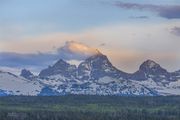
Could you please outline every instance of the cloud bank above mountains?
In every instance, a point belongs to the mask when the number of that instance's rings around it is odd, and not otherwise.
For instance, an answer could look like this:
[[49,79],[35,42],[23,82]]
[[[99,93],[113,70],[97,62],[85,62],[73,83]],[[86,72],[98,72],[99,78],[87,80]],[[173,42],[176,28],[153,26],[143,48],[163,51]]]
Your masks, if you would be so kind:
[[76,60],[81,61],[89,57],[101,53],[95,48],[93,48],[86,45],[82,43],[73,41],[67,41],[64,46],[61,47],[57,49],[56,50],[54,53],[38,53],[24,54],[9,52],[1,52],[0,55],[0,66],[4,66],[3,68],[7,67],[6,69],[9,70],[8,67],[10,68],[20,68],[20,69],[24,68],[28,68],[34,70],[36,69],[37,71],[43,68],[47,67],[47,65],[50,65],[55,62],[59,59],[62,59],[68,61]]

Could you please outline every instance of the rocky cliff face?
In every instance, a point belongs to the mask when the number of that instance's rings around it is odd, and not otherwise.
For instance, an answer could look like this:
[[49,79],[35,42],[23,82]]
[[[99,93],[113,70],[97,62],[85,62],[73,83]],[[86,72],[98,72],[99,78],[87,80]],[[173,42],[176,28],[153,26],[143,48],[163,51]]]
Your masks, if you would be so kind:
[[58,74],[68,78],[71,78],[76,76],[76,71],[77,69],[75,65],[71,65],[64,61],[65,60],[60,59],[60,60],[56,62],[53,66],[49,66],[48,68],[41,71],[39,75],[41,77],[46,77],[54,75],[58,75]]

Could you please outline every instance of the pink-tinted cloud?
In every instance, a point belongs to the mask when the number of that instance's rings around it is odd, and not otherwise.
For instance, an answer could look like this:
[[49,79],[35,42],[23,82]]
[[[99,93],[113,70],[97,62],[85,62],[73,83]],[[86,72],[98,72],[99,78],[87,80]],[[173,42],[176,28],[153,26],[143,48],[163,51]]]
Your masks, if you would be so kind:
[[58,55],[59,53],[62,57],[63,54],[63,58],[68,59],[79,59],[79,60],[88,58],[89,57],[97,54],[100,52],[95,48],[93,48],[79,42],[73,41],[67,41],[64,46],[58,49]]

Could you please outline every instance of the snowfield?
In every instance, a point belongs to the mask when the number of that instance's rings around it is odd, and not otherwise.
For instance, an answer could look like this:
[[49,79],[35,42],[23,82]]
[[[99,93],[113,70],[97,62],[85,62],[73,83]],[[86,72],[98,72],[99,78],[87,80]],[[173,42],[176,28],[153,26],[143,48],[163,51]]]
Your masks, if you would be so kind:
[[21,77],[14,75],[10,73],[4,72],[0,72],[0,89],[6,91],[7,94],[18,95],[37,95],[41,90],[43,86],[37,81],[31,81]]

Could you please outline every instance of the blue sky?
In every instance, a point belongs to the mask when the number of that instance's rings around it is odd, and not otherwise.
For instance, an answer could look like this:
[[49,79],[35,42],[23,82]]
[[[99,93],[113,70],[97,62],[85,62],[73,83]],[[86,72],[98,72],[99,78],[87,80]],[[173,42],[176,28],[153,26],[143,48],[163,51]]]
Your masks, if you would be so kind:
[[[2,0],[0,21],[2,25],[10,27],[11,26],[20,26],[26,29],[24,34],[38,34],[42,32],[51,32],[56,31],[71,32],[75,32],[79,31],[93,27],[102,26],[108,24],[120,23],[129,22],[140,22],[137,20],[132,20],[128,18],[131,16],[141,16],[145,15],[153,18],[157,16],[147,11],[141,11],[141,12],[133,10],[128,10],[120,9],[112,5],[114,0],[94,0],[90,1],[86,0],[49,0],[41,0],[35,1],[37,0],[28,1],[18,0],[14,1],[10,0]],[[166,2],[159,0],[162,2],[157,2],[154,4],[159,4],[163,3],[172,4],[177,2]],[[137,2],[142,4],[149,3],[153,2],[144,2]],[[135,3],[137,1],[132,2]]]
[[[52,57],[51,53],[54,54],[59,48],[63,47],[66,41],[75,41],[83,43],[101,50],[105,54],[108,56],[115,66],[128,72],[134,72],[138,67],[141,62],[147,59],[153,59],[161,64],[166,68],[171,70],[171,71],[180,69],[180,50],[178,44],[180,44],[179,38],[180,38],[180,0],[99,0],[33,0],[29,1],[19,0],[0,0],[0,58],[1,62],[3,53],[3,58],[7,58],[5,53],[18,54],[33,54],[37,55],[40,53],[47,54],[47,59],[43,62],[49,64],[59,57]],[[7,56],[8,63],[0,66],[5,67],[13,67],[8,64],[14,62],[14,58],[9,60]],[[28,64],[24,63],[25,68],[27,66],[32,69],[33,66],[30,59]],[[23,68],[18,63],[15,67]],[[17,57],[22,61],[21,57],[24,55],[21,55]],[[42,69],[42,63],[38,65]],[[43,64],[44,68],[47,64]]]

